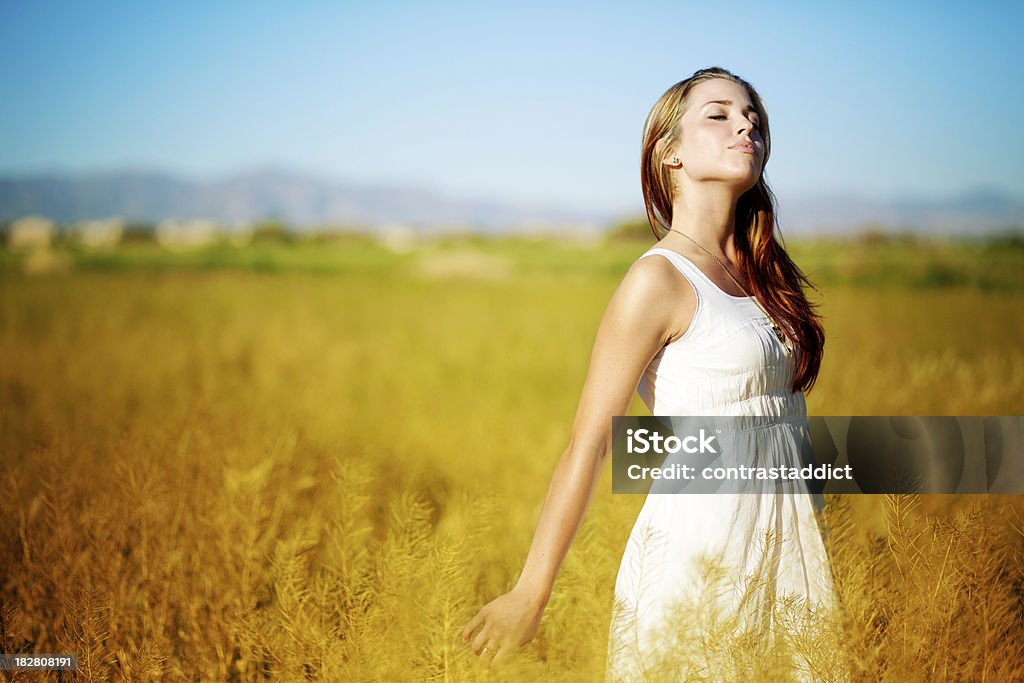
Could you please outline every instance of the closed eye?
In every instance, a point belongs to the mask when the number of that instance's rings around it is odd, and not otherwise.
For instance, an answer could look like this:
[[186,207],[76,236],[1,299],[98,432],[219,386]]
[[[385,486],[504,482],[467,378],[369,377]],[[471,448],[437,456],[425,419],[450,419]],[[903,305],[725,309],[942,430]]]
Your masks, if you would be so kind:
[[[719,120],[726,120],[728,117],[725,115],[713,115],[708,118]],[[755,127],[759,127],[759,121],[755,120],[751,120],[751,122]]]
[[[714,115],[707,117],[714,120],[727,120],[729,116],[723,115]],[[758,120],[750,120],[755,129],[760,133],[760,124]]]

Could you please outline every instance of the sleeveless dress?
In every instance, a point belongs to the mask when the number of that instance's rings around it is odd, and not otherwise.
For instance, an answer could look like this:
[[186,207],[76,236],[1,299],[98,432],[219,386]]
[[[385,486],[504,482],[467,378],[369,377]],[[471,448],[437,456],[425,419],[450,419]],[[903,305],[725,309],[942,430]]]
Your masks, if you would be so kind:
[[[781,606],[795,607],[800,614],[829,612],[838,603],[826,547],[828,532],[819,514],[825,502],[820,494],[811,494],[800,479],[777,485],[786,490],[777,493],[649,494],[627,541],[615,584],[615,606],[610,627],[606,673],[607,681],[686,680],[689,675],[722,681],[726,674],[724,661],[714,649],[715,635],[744,633],[767,638],[775,632]],[[794,362],[774,333],[770,322],[751,297],[735,297],[724,292],[687,258],[675,251],[654,247],[641,256],[662,255],[688,279],[698,298],[693,320],[683,337],[661,348],[644,373],[636,390],[653,416],[765,416],[767,425],[748,432],[759,463],[802,467],[800,444],[810,437],[803,393],[789,391]],[[794,679],[810,676],[806,671],[796,670]]]

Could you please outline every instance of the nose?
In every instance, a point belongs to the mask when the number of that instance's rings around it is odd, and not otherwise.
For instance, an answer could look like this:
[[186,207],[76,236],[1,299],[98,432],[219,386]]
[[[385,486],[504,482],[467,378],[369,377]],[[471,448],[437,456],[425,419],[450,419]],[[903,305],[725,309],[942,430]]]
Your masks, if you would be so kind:
[[747,132],[748,134],[754,131],[757,127],[747,118],[742,116],[739,131],[737,132],[742,133]]

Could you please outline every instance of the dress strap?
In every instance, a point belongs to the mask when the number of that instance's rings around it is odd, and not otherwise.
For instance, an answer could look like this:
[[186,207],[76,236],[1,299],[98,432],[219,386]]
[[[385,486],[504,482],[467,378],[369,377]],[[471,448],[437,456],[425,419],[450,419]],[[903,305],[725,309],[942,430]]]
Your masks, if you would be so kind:
[[[706,292],[714,296],[724,297],[733,302],[754,302],[753,297],[732,295],[724,291],[690,260],[682,254],[671,250],[658,247],[653,247],[640,257],[655,253],[665,256],[678,270],[688,277],[699,295]],[[702,287],[698,288],[698,281]]]
[[654,247],[648,250],[640,258],[655,254],[664,256],[690,283],[696,293],[699,305],[706,295],[704,290],[705,284],[704,280],[699,274],[699,270],[690,262],[682,258],[680,254],[667,249]]

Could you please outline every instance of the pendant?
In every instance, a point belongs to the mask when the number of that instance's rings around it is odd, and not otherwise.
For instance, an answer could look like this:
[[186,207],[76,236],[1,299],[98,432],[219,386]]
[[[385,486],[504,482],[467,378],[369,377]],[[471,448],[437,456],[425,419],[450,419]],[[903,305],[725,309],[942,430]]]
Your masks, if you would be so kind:
[[778,324],[773,323],[772,328],[776,336],[783,345],[787,353],[790,353],[792,349],[791,349],[788,338],[784,334]]

